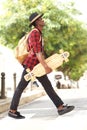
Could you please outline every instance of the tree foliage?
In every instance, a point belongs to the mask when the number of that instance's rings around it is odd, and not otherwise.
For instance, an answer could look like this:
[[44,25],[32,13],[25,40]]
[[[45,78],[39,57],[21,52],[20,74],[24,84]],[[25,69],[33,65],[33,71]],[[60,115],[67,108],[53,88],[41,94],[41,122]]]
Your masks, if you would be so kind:
[[5,15],[1,16],[0,22],[1,24],[0,32],[1,36],[0,40],[1,44],[3,44],[12,48],[12,49],[17,45],[18,41],[22,35],[23,35],[27,32],[30,31],[29,24],[29,17],[32,12],[37,12],[44,13],[44,15],[43,17],[46,24],[46,25],[43,32],[45,45],[45,52],[47,57],[56,52],[58,53],[59,49],[64,49],[66,52],[66,50],[70,52],[70,55],[69,62],[60,67],[60,71],[61,70],[70,76],[70,78],[77,79],[81,76],[84,70],[87,69],[87,48],[86,50],[87,42],[87,30],[84,24],[77,20],[75,17],[76,16],[80,14],[80,12],[74,8],[74,4],[75,3],[71,2],[66,5],[59,3],[56,6],[56,2],[51,0],[50,1],[46,0],[21,0],[16,1],[12,0],[8,0],[5,4],[4,6],[7,11],[6,11]]

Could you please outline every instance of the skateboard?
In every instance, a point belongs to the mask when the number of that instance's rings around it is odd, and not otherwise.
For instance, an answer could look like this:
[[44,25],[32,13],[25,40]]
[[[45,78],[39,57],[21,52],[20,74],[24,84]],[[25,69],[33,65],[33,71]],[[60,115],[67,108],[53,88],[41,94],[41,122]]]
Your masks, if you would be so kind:
[[[59,67],[63,64],[64,61],[67,62],[69,61],[68,56],[69,58],[69,52],[65,51],[64,53],[63,49],[61,52],[60,50],[60,54],[56,53],[46,59],[45,60],[48,66],[53,70],[57,69]],[[33,80],[34,80],[35,77],[40,77],[46,74],[45,70],[41,63],[38,64],[34,67],[32,71],[29,70],[31,69],[26,69],[27,73],[28,74],[25,74],[24,78],[26,81]]]

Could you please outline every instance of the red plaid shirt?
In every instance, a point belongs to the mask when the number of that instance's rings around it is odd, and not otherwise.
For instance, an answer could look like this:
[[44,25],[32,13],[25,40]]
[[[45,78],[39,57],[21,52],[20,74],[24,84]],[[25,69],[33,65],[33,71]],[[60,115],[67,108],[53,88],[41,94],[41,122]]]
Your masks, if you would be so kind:
[[25,65],[28,69],[29,67],[31,71],[32,70],[34,66],[38,64],[39,62],[37,58],[36,53],[42,52],[43,48],[42,50],[42,33],[37,29],[33,29],[30,33],[28,39],[28,44],[29,50],[32,50],[28,57],[27,57],[23,63],[23,65]]

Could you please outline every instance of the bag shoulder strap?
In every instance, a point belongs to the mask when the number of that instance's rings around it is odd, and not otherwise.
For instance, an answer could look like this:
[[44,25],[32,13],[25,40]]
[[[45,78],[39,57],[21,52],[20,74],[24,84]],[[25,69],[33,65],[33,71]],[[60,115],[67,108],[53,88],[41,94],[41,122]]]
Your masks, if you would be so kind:
[[[32,32],[32,31],[36,30],[36,31],[40,32],[39,31],[37,28],[32,29],[28,34],[29,34],[28,37]],[[41,40],[41,35],[39,41],[40,43]],[[30,39],[29,38],[29,40],[30,40]]]

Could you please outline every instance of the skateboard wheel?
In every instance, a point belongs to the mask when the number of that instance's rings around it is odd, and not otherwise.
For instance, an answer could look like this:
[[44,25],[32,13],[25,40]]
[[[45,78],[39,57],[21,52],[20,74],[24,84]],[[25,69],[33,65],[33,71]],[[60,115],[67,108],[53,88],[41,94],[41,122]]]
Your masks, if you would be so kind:
[[65,62],[68,62],[69,60],[70,59],[65,59]]
[[61,48],[59,51],[60,54],[64,52],[63,48],[62,50]]
[[28,69],[27,67],[26,72],[28,72],[29,74],[30,70],[29,67]]
[[29,81],[30,77],[29,75],[25,75],[24,78],[26,81]]

